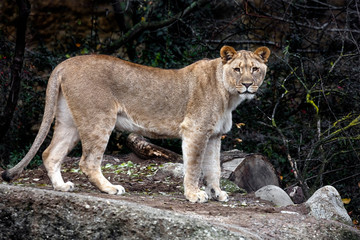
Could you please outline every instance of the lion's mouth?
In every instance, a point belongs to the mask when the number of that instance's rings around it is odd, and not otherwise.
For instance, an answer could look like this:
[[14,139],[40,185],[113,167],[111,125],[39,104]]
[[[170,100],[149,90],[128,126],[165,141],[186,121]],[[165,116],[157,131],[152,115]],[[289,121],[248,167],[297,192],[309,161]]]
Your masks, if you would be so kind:
[[241,94],[248,94],[252,95],[256,93],[252,92],[251,92],[247,90],[243,91],[238,90],[238,93]]

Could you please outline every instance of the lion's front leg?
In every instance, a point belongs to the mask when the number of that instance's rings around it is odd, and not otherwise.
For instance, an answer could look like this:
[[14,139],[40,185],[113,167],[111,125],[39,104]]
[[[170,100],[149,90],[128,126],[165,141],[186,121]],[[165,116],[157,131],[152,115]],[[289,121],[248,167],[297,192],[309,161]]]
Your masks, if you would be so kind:
[[206,186],[205,189],[208,196],[215,200],[222,201],[228,201],[228,194],[220,189],[220,177],[221,173],[220,162],[221,136],[212,136],[209,140],[207,145],[205,149],[204,159],[202,162],[202,169],[204,177],[204,182]]
[[187,132],[183,134],[182,148],[184,163],[184,174],[185,172],[184,181],[184,193],[186,198],[191,202],[205,202],[208,200],[208,196],[206,192],[200,190],[199,185],[199,181],[201,173],[201,165],[204,154],[204,150],[208,141],[205,133],[203,136],[202,134],[190,132]]

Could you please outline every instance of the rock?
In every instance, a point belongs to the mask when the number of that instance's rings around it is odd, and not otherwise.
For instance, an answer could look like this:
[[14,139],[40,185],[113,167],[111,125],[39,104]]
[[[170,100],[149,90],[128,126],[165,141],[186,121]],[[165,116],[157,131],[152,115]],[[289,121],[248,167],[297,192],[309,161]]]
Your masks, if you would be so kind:
[[305,202],[306,200],[306,199],[301,188],[302,187],[296,186],[292,187],[289,188],[285,190],[289,196],[295,204],[299,204]]
[[351,225],[352,223],[351,219],[347,213],[342,202],[340,195],[334,187],[330,186],[324,186],[316,191],[308,200],[305,204],[312,210],[309,215],[313,216],[317,219],[324,219],[340,221],[347,224]]
[[181,163],[174,163],[171,162],[163,164],[163,166],[159,168],[155,175],[155,177],[159,179],[167,177],[183,178],[184,177],[184,173],[183,164]]
[[274,185],[268,185],[261,188],[255,192],[255,196],[260,198],[260,199],[269,201],[273,203],[277,206],[285,206],[292,205],[294,204],[290,198],[285,191],[281,189],[281,188]]
[[221,156],[222,160],[222,169],[221,176],[232,181],[240,187],[244,189],[248,192],[254,192],[263,187],[268,185],[272,185],[279,186],[278,177],[274,168],[268,159],[264,156],[260,154],[245,154],[241,152],[237,151],[232,151],[230,152],[223,152]]
[[0,239],[125,239],[248,239],[261,239],[255,235],[239,229],[235,232],[203,220],[187,215],[154,208],[119,200],[109,199],[73,193],[68,193],[39,189],[18,187],[0,184]]
[[238,205],[237,201],[230,200],[226,205],[211,200],[205,204],[193,204],[173,196],[146,196],[132,195],[128,193],[123,196],[116,196],[104,194],[96,194],[92,192],[78,192],[72,193],[25,187],[14,186],[0,182],[0,240],[15,239],[153,239],[235,239],[248,240],[271,239],[297,239],[306,240],[321,239],[344,240],[360,239],[360,232],[351,226],[339,222],[327,220],[318,220],[299,209],[300,205],[288,206],[284,212],[271,207],[267,204],[255,204],[255,199],[251,200],[248,205]]

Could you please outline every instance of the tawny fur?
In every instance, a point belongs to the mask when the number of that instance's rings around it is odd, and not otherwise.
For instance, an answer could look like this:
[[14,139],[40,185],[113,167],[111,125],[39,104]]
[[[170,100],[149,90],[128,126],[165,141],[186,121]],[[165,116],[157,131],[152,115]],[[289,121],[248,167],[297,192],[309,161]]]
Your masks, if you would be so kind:
[[[47,134],[54,117],[56,118],[54,135],[51,143],[43,154],[43,160],[54,189],[62,191],[71,191],[74,187],[73,183],[63,181],[60,170],[62,160],[80,140],[82,144],[82,156],[80,162],[80,168],[87,176],[90,182],[104,192],[111,194],[121,194],[126,192],[121,185],[113,185],[103,176],[100,168],[103,155],[111,133],[115,128],[121,131],[135,132],[151,138],[181,138],[185,170],[184,185],[185,197],[192,202],[206,202],[209,197],[221,201],[227,201],[228,195],[220,189],[220,155],[221,135],[229,131],[232,124],[232,111],[244,100],[252,98],[264,80],[267,68],[265,64],[270,54],[270,50],[263,46],[252,52],[243,50],[238,52],[231,47],[225,45],[220,52],[220,58],[209,60],[202,60],[179,70],[166,70],[144,66],[124,61],[110,56],[96,55],[78,56],[64,61],[55,68],[49,80],[46,99],[46,105],[42,125],[31,149],[20,163],[2,174],[4,179],[10,180],[18,176],[34,156]],[[199,190],[199,179],[202,171],[206,184],[205,191]]]

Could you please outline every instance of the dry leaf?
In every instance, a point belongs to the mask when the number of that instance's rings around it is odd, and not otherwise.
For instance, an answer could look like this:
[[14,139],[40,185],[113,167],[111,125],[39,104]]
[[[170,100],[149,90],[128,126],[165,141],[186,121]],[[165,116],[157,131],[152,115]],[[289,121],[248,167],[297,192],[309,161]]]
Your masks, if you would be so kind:
[[342,201],[344,204],[349,204],[351,200],[350,198],[343,198]]
[[236,126],[238,128],[242,128],[240,127],[245,126],[245,123],[237,123]]

